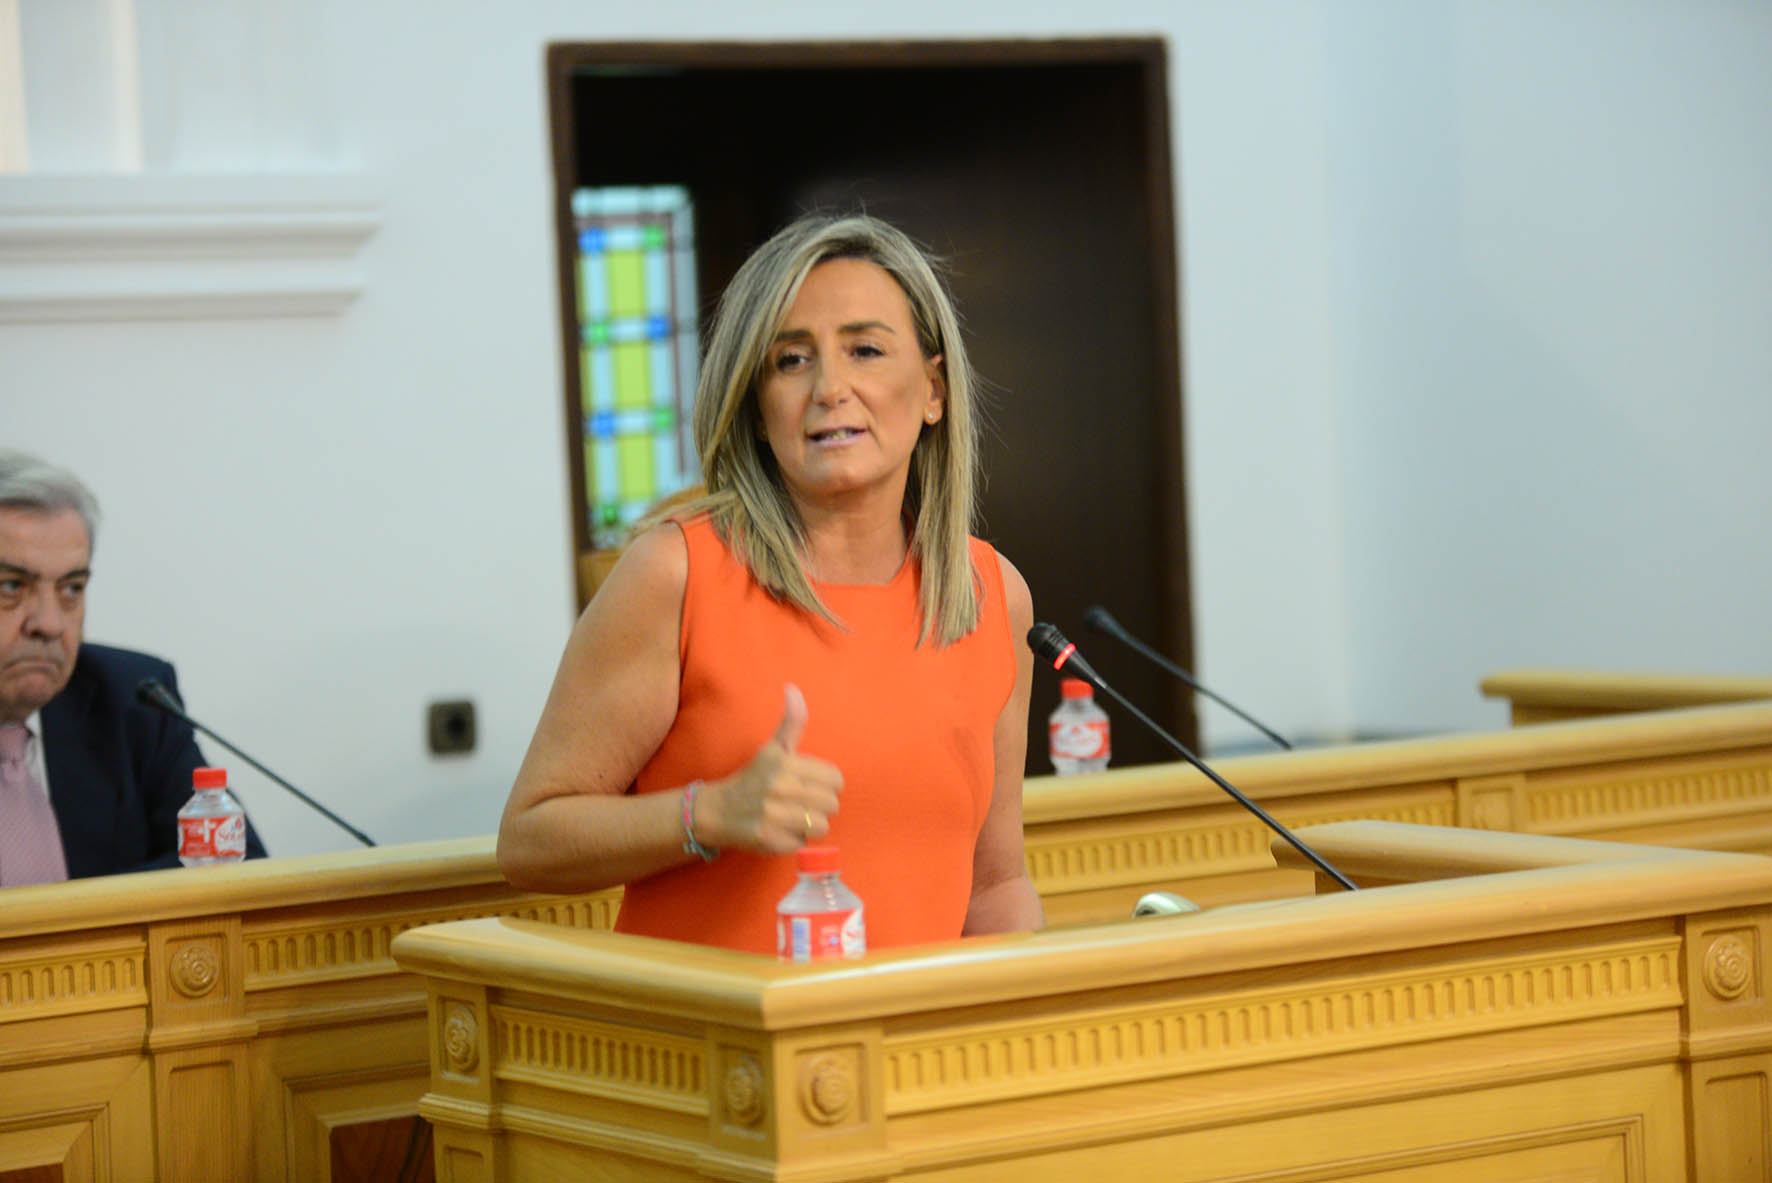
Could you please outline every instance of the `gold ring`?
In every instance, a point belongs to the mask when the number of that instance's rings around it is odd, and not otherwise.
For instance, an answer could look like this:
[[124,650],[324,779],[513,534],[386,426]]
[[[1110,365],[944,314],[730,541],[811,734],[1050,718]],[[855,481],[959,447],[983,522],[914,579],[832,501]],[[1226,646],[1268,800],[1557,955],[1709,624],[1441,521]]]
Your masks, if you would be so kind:
[[811,837],[811,831],[813,826],[811,814],[808,809],[803,808],[804,830],[805,839],[809,841]]

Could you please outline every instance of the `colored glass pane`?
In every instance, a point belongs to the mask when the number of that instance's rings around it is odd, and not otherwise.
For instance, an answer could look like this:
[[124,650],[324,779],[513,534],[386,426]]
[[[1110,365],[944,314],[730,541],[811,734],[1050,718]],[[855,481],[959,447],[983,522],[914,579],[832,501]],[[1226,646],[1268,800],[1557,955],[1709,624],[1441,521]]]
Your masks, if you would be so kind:
[[628,318],[644,316],[646,309],[645,258],[637,251],[610,252],[606,257],[610,316],[620,318]]
[[678,186],[579,189],[572,195],[575,241],[579,254],[575,271],[581,379],[579,397],[585,464],[585,513],[595,546],[618,546],[627,527],[658,500],[698,479],[689,424],[698,360],[693,214],[687,191]]
[[624,342],[611,347],[608,351],[613,362],[614,380],[614,405],[620,409],[647,407],[653,402],[646,346],[639,342]]
[[651,496],[655,487],[653,441],[649,435],[629,434],[618,438],[618,462],[621,474],[621,494],[625,500],[643,502]]

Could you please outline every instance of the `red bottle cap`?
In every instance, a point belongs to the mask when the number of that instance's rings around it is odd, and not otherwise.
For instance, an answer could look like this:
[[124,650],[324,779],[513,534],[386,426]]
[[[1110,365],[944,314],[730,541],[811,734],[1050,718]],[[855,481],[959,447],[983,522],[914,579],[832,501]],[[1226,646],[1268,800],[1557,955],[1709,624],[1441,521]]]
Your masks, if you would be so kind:
[[1061,680],[1061,693],[1063,698],[1067,699],[1092,697],[1093,689],[1090,683],[1081,679],[1065,678]]
[[802,873],[831,873],[839,871],[840,861],[838,848],[826,845],[804,847],[796,853],[797,870]]
[[193,770],[193,788],[197,790],[227,787],[226,769],[217,767],[201,767]]

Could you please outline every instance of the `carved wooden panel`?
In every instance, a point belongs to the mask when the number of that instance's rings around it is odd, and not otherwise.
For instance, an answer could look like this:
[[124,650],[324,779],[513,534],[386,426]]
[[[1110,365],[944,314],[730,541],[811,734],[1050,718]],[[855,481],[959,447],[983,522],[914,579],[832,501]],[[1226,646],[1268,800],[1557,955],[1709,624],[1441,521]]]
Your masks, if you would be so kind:
[[145,1005],[148,999],[146,983],[146,944],[138,936],[104,940],[78,940],[43,946],[34,954],[28,946],[13,948],[0,966],[0,1022],[21,1021],[104,1009]]
[[71,1170],[65,1170],[62,1165],[27,1167],[8,1170],[0,1170],[0,1183],[70,1183],[83,1177]]
[[145,1177],[152,1171],[153,1117],[150,1074],[146,1060],[139,1056],[115,1056],[34,1066],[0,1075],[0,1172],[55,1169],[61,1177],[82,1182]]
[[496,1075],[501,1079],[531,1081],[566,1090],[636,1102],[650,1107],[701,1115],[708,1113],[706,1053],[704,1041],[626,1026],[591,1022],[495,1005],[490,1009],[495,1027]]
[[1692,1087],[1697,1126],[1693,1133],[1698,1179],[1732,1183],[1765,1183],[1772,1178],[1772,1079],[1772,1057],[1762,1055],[1694,1065]]
[[1015,1021],[969,1025],[963,1036],[888,1037],[885,1050],[886,1106],[893,1115],[1009,1097],[1059,1093],[1069,1089],[1395,1044],[1399,1038],[1420,1041],[1680,1005],[1679,940],[1655,937],[1577,952],[1554,952],[1484,960],[1393,975],[1386,980],[1272,989],[1156,1002],[1098,1012],[1087,1020]]
[[1456,783],[1457,809],[1457,825],[1470,828],[1501,831],[1523,830],[1524,826],[1525,777],[1517,772],[1499,776],[1459,778]]
[[1717,815],[1772,810],[1772,764],[1764,751],[1719,758],[1692,758],[1657,762],[1648,769],[1639,764],[1585,769],[1572,773],[1542,772],[1530,776],[1525,829],[1538,834],[1589,833],[1602,828],[1636,826]]
[[346,978],[392,974],[398,972],[387,949],[395,936],[411,928],[453,920],[502,915],[576,927],[612,928],[620,891],[575,898],[551,898],[544,901],[499,902],[390,912],[380,916],[313,917],[290,923],[253,926],[244,935],[247,989],[258,990]]
[[[1196,813],[1158,818],[1130,817],[1029,828],[1025,838],[1026,859],[1033,882],[1042,896],[1059,896],[1104,888],[1245,872],[1274,866],[1268,845],[1273,833],[1256,819],[1236,808],[1225,808],[1216,819]],[[1305,800],[1269,810],[1290,826],[1363,818],[1419,824],[1450,825],[1457,819],[1450,791],[1442,787],[1429,793],[1386,794],[1339,806]]]
[[85,1122],[69,1122],[10,1130],[0,1128],[0,1183],[97,1183],[100,1178],[95,1172],[92,1126]]

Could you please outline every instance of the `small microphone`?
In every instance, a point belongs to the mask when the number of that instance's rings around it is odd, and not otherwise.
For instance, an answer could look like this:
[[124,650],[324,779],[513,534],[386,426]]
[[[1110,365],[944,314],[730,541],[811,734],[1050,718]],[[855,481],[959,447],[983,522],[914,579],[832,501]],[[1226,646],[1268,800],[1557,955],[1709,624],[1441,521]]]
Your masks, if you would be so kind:
[[1194,677],[1153,648],[1133,636],[1102,606],[1096,604],[1085,613],[1085,623],[1097,632],[1113,637],[1173,676],[1200,694],[1218,703],[1248,723],[1284,749],[1293,750],[1293,744],[1199,682]]
[[158,679],[148,678],[138,683],[135,693],[138,701],[172,715],[213,739],[248,763],[271,780],[320,813],[369,848],[377,845],[373,840],[262,764],[232,743],[185,713],[179,700]]
[[1072,671],[1071,676],[1078,676],[1105,690],[1109,689],[1105,682],[1061,632],[1050,623],[1038,622],[1029,630],[1028,642],[1033,652],[1049,661],[1056,671]]
[[1319,868],[1348,890],[1358,890],[1357,885],[1249,798],[1207,765],[1177,739],[1100,678],[1083,658],[1072,643],[1053,625],[1041,621],[1030,629],[1027,640],[1031,650],[1061,672],[1072,671],[1106,694],[1180,754],[1185,760],[1204,774]]
[[1156,891],[1144,894],[1137,902],[1133,914],[1134,918],[1158,915],[1174,915],[1195,913],[1200,911],[1199,905],[1190,900],[1177,894],[1165,891]]

